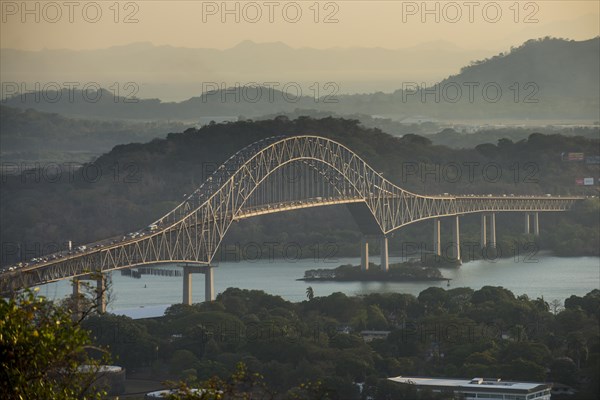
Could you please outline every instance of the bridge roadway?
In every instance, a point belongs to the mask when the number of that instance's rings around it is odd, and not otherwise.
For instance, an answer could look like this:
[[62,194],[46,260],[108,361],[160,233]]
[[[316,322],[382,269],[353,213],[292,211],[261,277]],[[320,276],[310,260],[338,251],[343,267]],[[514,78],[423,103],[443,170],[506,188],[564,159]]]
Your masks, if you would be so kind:
[[[202,185],[173,210],[146,228],[126,236],[102,240],[86,246],[84,250],[72,252],[63,251],[43,257],[41,261],[27,263],[5,269],[0,275],[0,293],[9,294],[19,289],[70,278],[86,277],[93,272],[101,273],[148,264],[179,263],[189,266],[184,271],[184,303],[191,303],[191,273],[204,273],[206,277],[206,298],[212,300],[212,261],[223,238],[232,222],[256,216],[313,207],[346,204],[365,238],[361,245],[363,270],[368,268],[368,237],[379,236],[382,241],[381,265],[387,271],[387,235],[405,225],[429,219],[434,219],[434,235],[433,246],[439,254],[440,217],[453,217],[453,257],[460,261],[460,239],[459,216],[470,213],[482,213],[481,246],[495,246],[495,212],[525,212],[526,233],[530,232],[530,215],[533,216],[535,234],[539,233],[538,212],[566,211],[584,197],[532,196],[419,195],[407,191],[391,183],[348,148],[332,140],[317,136],[307,135],[269,138],[249,145],[230,158]],[[288,175],[290,166],[300,167],[302,173],[292,180]],[[487,239],[487,217],[491,225],[490,240]]]

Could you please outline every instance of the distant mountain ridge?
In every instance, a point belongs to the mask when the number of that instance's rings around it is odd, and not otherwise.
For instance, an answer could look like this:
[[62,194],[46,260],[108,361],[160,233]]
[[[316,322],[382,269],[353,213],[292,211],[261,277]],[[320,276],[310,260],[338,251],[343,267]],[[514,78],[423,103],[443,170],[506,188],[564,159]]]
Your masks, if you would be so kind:
[[4,104],[12,107],[29,108],[75,116],[152,120],[161,119],[173,119],[196,122],[200,117],[221,116],[236,116],[255,117],[267,114],[290,112],[298,108],[308,108],[345,114],[359,113],[392,116],[399,119],[417,115],[440,119],[481,119],[490,118],[521,119],[577,119],[600,120],[600,86],[599,82],[600,60],[600,37],[580,42],[549,38],[531,40],[505,54],[501,54],[463,67],[459,74],[451,76],[423,91],[420,81],[408,82],[392,93],[378,93],[350,95],[341,95],[335,86],[319,86],[318,90],[289,90],[283,93],[281,85],[274,88],[243,86],[224,91],[218,90],[177,103],[164,103],[157,99],[136,99],[134,103],[106,89],[98,102],[84,101],[79,91],[73,102],[66,92],[55,102],[40,100],[39,94],[32,93],[7,99]]
[[0,67],[4,81],[19,82],[98,82],[104,87],[116,82],[123,84],[129,80],[139,85],[141,97],[156,97],[169,100],[175,99],[179,100],[202,94],[202,82],[222,82],[231,87],[237,82],[244,84],[251,82],[295,82],[308,85],[315,82],[335,81],[341,88],[341,93],[365,93],[380,90],[390,91],[400,86],[403,80],[425,79],[429,81],[437,81],[471,60],[491,54],[489,50],[466,50],[445,42],[426,43],[422,46],[396,49],[352,47],[322,49],[305,47],[294,48],[280,42],[262,43],[244,41],[231,48],[224,49],[157,46],[143,42],[95,50],[52,50],[26,51],[11,49],[0,49]]
[[458,75],[451,76],[440,83],[449,82],[482,81],[494,75],[495,81],[507,85],[513,84],[517,78],[522,82],[535,82],[545,94],[573,96],[578,96],[584,98],[598,98],[600,91],[600,38],[596,38],[580,42],[557,39],[531,40],[514,49],[505,56],[499,55],[488,59],[475,62],[469,66],[463,67]]

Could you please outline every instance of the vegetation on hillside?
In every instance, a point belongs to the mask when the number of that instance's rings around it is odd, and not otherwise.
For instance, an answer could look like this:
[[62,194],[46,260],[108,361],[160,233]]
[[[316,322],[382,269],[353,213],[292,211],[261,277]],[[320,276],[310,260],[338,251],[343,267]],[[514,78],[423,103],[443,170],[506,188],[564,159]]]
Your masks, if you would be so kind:
[[433,281],[446,280],[438,269],[429,267],[424,267],[418,262],[412,262],[389,264],[389,271],[382,271],[380,265],[373,265],[371,262],[367,271],[362,271],[361,266],[343,265],[333,269],[325,269],[307,270],[302,280],[307,281],[390,281],[402,282],[409,281]]
[[181,131],[189,127],[181,123],[159,122],[138,123],[106,120],[74,119],[65,117],[61,115],[41,112],[31,109],[23,110],[0,105],[0,137],[2,145],[0,156],[3,162],[8,163],[25,161],[34,162],[89,162],[98,155],[108,151],[116,145],[134,142],[145,142],[157,137],[164,137],[167,133]]
[[[0,298],[0,391],[2,398],[11,400],[40,399],[72,400],[105,398],[106,392],[98,380],[102,366],[110,360],[107,351],[93,345],[89,331],[81,327],[81,320],[77,319],[73,320],[73,308],[52,302],[30,290],[27,290],[8,299]],[[85,315],[95,312],[95,308],[88,308]]]
[[[386,378],[399,375],[468,378],[483,376],[514,380],[563,383],[577,389],[577,399],[597,399],[599,394],[600,337],[599,332],[600,291],[595,290],[582,297],[571,296],[562,304],[555,302],[549,304],[542,298],[530,299],[525,295],[516,296],[505,288],[485,286],[481,290],[428,288],[415,297],[405,294],[372,294],[361,297],[351,297],[338,293],[297,303],[292,303],[263,292],[229,288],[218,296],[216,301],[191,306],[173,305],[162,318],[137,320],[109,315],[90,318],[87,322],[95,331],[108,333],[97,337],[97,344],[110,347],[119,364],[138,371],[145,371],[155,379],[183,380],[192,386],[198,386],[215,375],[226,380],[233,374],[239,374],[239,362],[245,365],[244,378],[256,373],[275,398],[328,399],[362,399],[372,395],[375,399],[416,399],[413,389],[390,383]],[[306,381],[321,385],[321,397],[292,397]],[[364,330],[390,331],[387,338],[368,341],[360,334]],[[246,385],[245,391],[252,394],[253,388]],[[424,394],[424,398],[445,398]]]
[[[337,140],[356,152],[391,181],[408,190],[429,194],[524,194],[595,195],[598,187],[576,186],[575,179],[586,177],[599,177],[599,165],[562,161],[562,152],[582,152],[588,155],[598,155],[598,140],[556,135],[533,134],[521,141],[501,140],[496,144],[482,144],[473,149],[456,150],[431,144],[429,139],[415,135],[405,135],[400,138],[360,126],[358,121],[332,118],[314,119],[303,117],[293,120],[281,117],[266,121],[244,121],[209,125],[200,129],[191,129],[143,144],[120,145],[81,169],[57,171],[53,165],[20,174],[6,172],[0,189],[2,257],[3,264],[38,256],[64,246],[66,241],[73,240],[75,245],[124,234],[144,227],[170,210],[181,201],[183,195],[192,192],[224,161],[244,146],[263,138],[279,135],[317,134]],[[328,254],[336,256],[357,254],[360,233],[345,206],[304,210],[258,217],[234,224],[227,235],[227,243],[235,245],[226,254],[240,254],[240,245],[252,241],[261,245],[268,242],[286,243],[293,242],[308,250],[302,254],[315,255],[307,246],[320,246],[321,255]],[[598,254],[597,242],[598,218],[594,218],[598,208],[598,200],[590,199],[588,203],[573,213],[542,215],[542,246],[558,249],[556,244],[574,240],[568,254]],[[510,244],[519,238],[522,225],[522,215],[503,214],[497,218],[498,241]],[[389,246],[399,248],[400,240],[430,244],[430,225],[423,223],[409,226],[397,232]],[[478,216],[464,216],[461,228],[463,241],[478,241]],[[449,229],[443,228],[443,240],[448,241]],[[552,229],[559,220],[566,229]],[[548,240],[547,231],[552,231],[554,239]]]

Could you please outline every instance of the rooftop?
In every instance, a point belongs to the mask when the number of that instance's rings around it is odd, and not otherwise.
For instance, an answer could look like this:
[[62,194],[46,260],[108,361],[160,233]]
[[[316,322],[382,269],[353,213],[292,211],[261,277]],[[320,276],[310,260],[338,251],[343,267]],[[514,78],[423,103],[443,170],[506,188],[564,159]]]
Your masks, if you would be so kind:
[[470,380],[465,379],[447,378],[411,377],[398,376],[387,379],[400,383],[411,384],[440,388],[448,388],[459,389],[462,391],[474,390],[481,391],[495,391],[510,392],[527,393],[536,392],[541,390],[550,389],[552,385],[547,383],[527,382],[503,381],[497,378],[474,378]]

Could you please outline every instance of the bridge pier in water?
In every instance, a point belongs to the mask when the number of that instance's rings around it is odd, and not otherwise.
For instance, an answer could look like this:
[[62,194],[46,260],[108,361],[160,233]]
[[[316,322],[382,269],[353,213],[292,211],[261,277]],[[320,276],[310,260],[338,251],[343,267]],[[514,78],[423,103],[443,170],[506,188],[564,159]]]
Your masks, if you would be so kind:
[[462,264],[461,260],[460,245],[460,228],[459,217],[457,214],[453,219],[452,233],[453,239],[451,251],[452,252],[451,257],[455,260],[460,264]]
[[73,289],[72,296],[74,307],[74,309],[72,315],[72,320],[75,321],[79,320],[81,311],[80,308],[80,295],[81,297],[80,288],[80,283],[79,279],[75,278],[74,278],[72,282]]
[[[380,267],[382,271],[387,272],[389,271],[389,260],[388,237],[385,235],[380,235]],[[361,271],[368,271],[369,265],[369,249],[368,236],[364,234],[361,240]]]
[[104,274],[100,274],[100,275],[96,280],[96,303],[98,312],[102,314],[106,313],[106,284]]
[[368,240],[366,236],[361,237],[361,270],[363,271],[367,271],[369,267],[369,247]]
[[487,227],[487,218],[485,213],[482,213],[481,216],[480,238],[480,245],[481,249],[485,249],[487,246],[487,231],[486,233]]
[[441,222],[439,218],[434,218],[433,221],[433,251],[436,256],[441,256]]
[[192,305],[192,274],[197,273],[202,273],[205,277],[205,301],[209,302],[214,300],[214,287],[213,266],[208,265],[204,266],[194,265],[183,265],[183,304],[188,305]]
[[[533,233],[535,236],[539,236],[539,215],[538,211],[533,213],[525,213],[525,234],[531,234],[531,219],[533,219]],[[530,217],[532,216],[533,218]]]
[[[482,250],[487,247],[496,248],[496,222],[495,213],[488,213],[490,214],[482,213],[481,216],[480,246]],[[489,241],[487,235],[488,223],[488,217],[489,219]]]
[[389,272],[389,267],[388,246],[388,239],[386,235],[382,235],[380,240],[380,244],[381,270],[385,272]]
[[78,278],[74,278],[72,282],[73,290],[72,294],[73,298],[78,298],[80,295],[80,283]]
[[489,243],[491,248],[496,248],[496,222],[495,213],[491,213],[489,214],[490,220],[490,241]]
[[72,296],[74,304],[73,316],[73,320],[78,320],[81,315],[81,300],[82,296],[81,291],[80,281],[85,280],[96,280],[96,290],[95,288],[96,296],[96,307],[99,313],[103,314],[106,313],[106,283],[104,274],[98,273],[100,275],[85,275],[74,278],[72,282],[73,289]]

